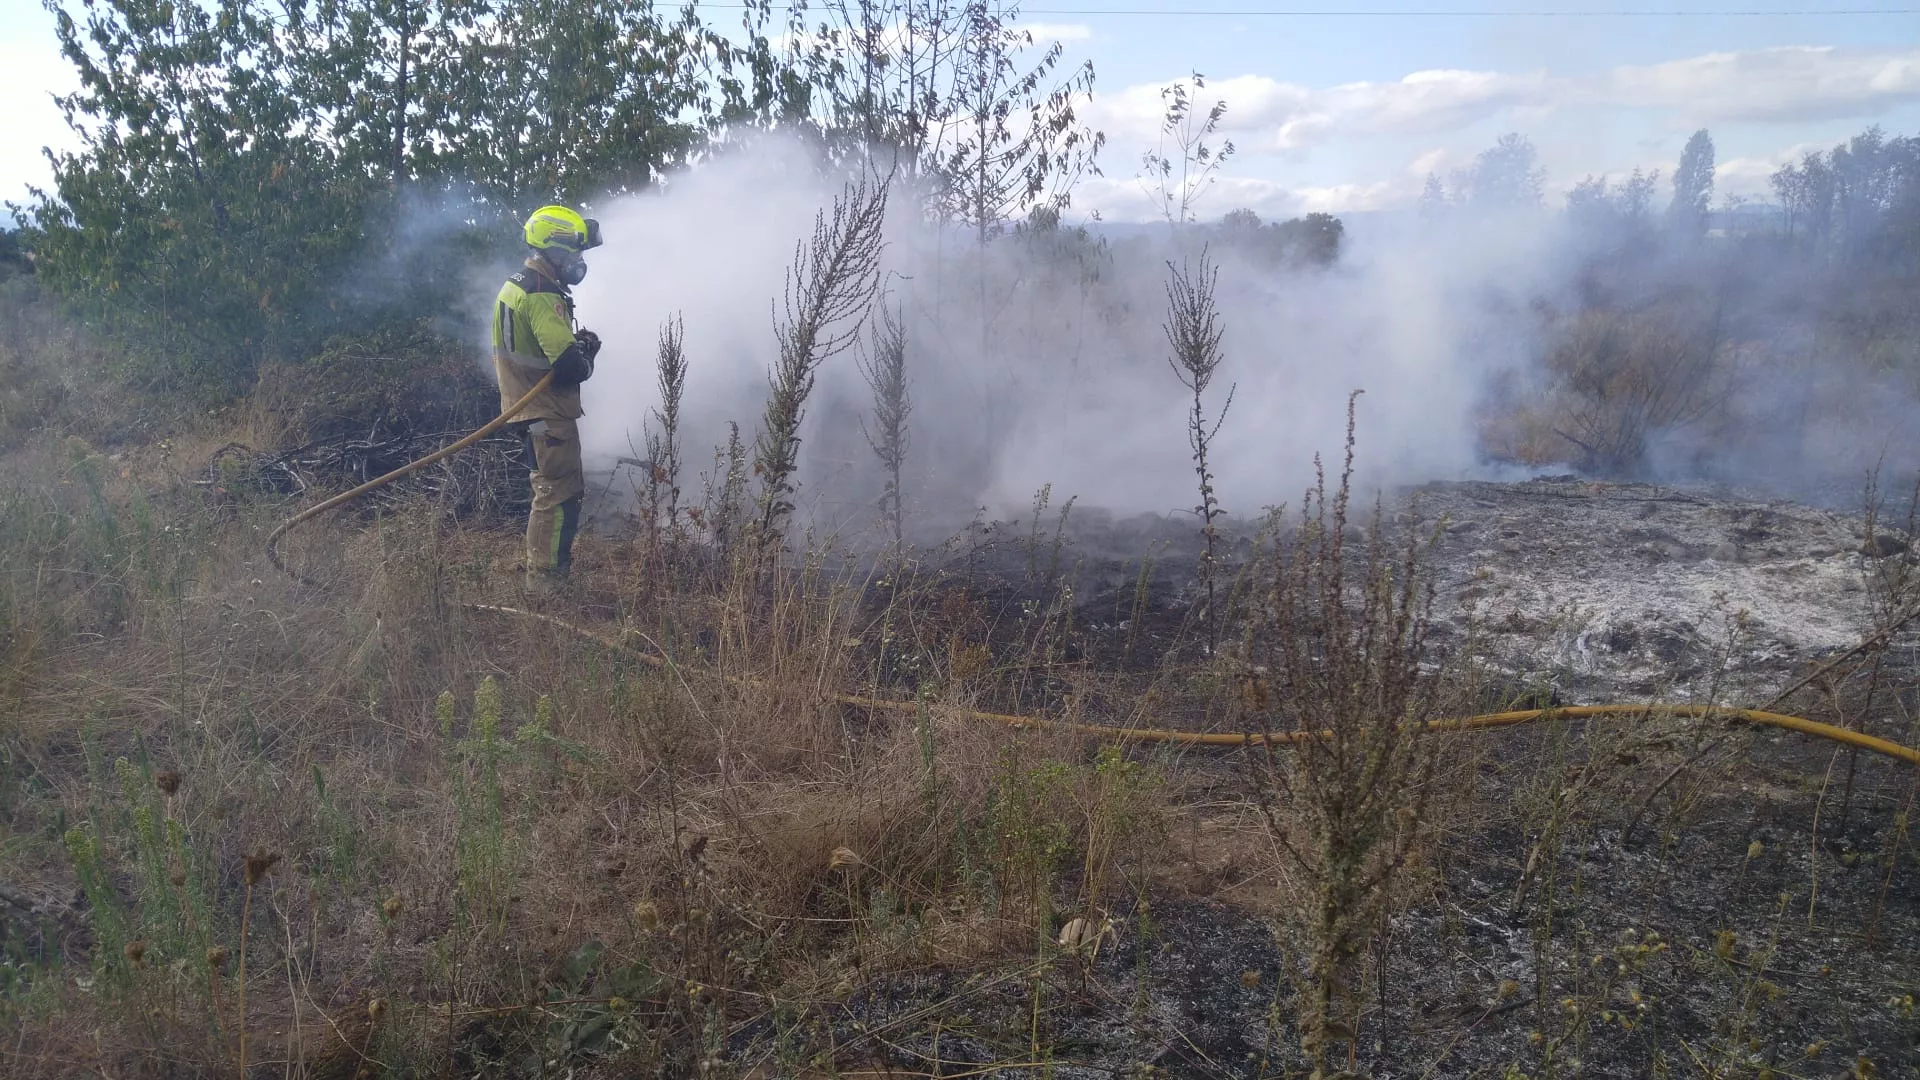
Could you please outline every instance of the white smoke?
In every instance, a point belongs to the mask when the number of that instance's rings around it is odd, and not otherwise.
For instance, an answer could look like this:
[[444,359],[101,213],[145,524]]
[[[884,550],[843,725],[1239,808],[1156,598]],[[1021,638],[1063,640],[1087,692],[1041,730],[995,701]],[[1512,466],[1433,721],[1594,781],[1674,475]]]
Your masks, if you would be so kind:
[[[1190,400],[1170,368],[1165,334],[1167,260],[1181,258],[1167,229],[1115,241],[1110,258],[1089,267],[1035,245],[997,238],[981,250],[970,237],[912,221],[904,197],[892,205],[885,299],[905,316],[913,399],[907,509],[924,524],[963,520],[979,507],[994,516],[1017,516],[1047,484],[1056,507],[1067,499],[1121,513],[1187,511],[1199,501],[1184,419]],[[1370,486],[1480,473],[1472,412],[1490,371],[1526,362],[1525,305],[1564,275],[1544,229],[1486,230],[1470,244],[1417,229],[1353,234],[1333,271],[1279,271],[1215,249],[1226,360],[1208,397],[1213,412],[1235,393],[1212,456],[1219,500],[1242,521],[1276,502],[1296,502],[1320,453],[1337,469],[1349,392],[1358,388],[1361,481]],[[682,313],[689,366],[682,433],[690,493],[734,420],[749,443],[757,426],[774,354],[773,317],[796,246],[840,189],[799,147],[770,139],[673,178],[663,191],[596,207],[608,242],[590,255],[591,273],[577,290],[580,319],[606,341],[586,397],[583,438],[590,471],[640,450],[658,400],[653,363],[659,327]],[[800,507],[819,524],[859,529],[871,524],[881,481],[860,427],[869,393],[849,352],[822,368],[803,429]]]

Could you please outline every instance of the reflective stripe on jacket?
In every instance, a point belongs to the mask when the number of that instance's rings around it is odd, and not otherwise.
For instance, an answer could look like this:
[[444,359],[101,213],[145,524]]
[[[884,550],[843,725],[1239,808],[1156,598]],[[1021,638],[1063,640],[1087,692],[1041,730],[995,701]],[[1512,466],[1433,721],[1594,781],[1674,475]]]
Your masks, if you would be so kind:
[[[498,294],[492,320],[492,346],[503,411],[527,392],[574,341],[572,298],[564,285],[551,276],[537,258],[529,258],[523,268],[508,278]],[[556,388],[549,386],[516,416],[516,420],[551,419],[576,419],[583,415],[579,386]]]

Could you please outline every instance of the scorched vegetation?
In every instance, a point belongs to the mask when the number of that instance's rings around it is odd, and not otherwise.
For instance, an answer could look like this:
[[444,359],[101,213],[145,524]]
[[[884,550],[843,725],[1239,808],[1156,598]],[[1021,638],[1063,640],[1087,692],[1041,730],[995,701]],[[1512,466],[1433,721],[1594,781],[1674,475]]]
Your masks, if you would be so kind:
[[[1197,220],[1196,199],[1231,156],[1199,77],[1168,92],[1167,136],[1145,165],[1168,220],[1133,238],[1066,224],[1072,187],[1105,141],[1077,118],[1093,82],[994,3],[830,4],[778,34],[769,5],[748,4],[744,41],[640,5],[326,2],[285,18],[252,1],[52,5],[82,88],[68,103],[87,139],[0,252],[0,1029],[0,1075],[288,1076],[1860,1077],[1920,1071],[1916,495],[1891,461],[1848,514],[1644,482],[1680,461],[1728,476],[1756,414],[1808,432],[1913,388],[1916,141],[1873,132],[1780,172],[1784,216],[1767,227],[1711,209],[1711,138],[1691,140],[1664,217],[1650,208],[1653,179],[1582,184],[1561,216],[1581,293],[1508,314],[1529,362],[1489,378],[1472,437],[1488,463],[1556,474],[1373,492],[1353,470],[1394,433],[1368,417],[1375,387],[1326,416],[1249,410],[1246,389],[1300,341],[1236,337],[1232,288],[1266,299],[1336,278],[1347,234],[1337,218]],[[510,263],[517,216],[552,197],[614,204],[772,130],[801,133],[831,190],[758,325],[776,359],[716,446],[690,426],[715,355],[693,310],[648,326],[645,399],[592,398],[589,409],[646,419],[626,458],[597,464],[594,522],[564,593],[530,602],[517,592],[526,464],[501,436],[290,535],[280,575],[261,541],[296,509],[438,447],[492,418],[496,396],[459,320],[471,277]],[[1065,311],[1066,296],[1087,323],[1137,329],[1186,511],[1127,518],[1042,486],[1024,515],[940,532],[956,428],[999,445],[1013,436],[937,393],[938,358],[982,372]],[[1428,226],[1470,236],[1496,214],[1545,214],[1531,143],[1510,135],[1459,176],[1429,184]],[[1306,417],[1345,436],[1276,470],[1313,477],[1280,506],[1222,480],[1228,445],[1265,449]],[[832,416],[871,460],[854,525],[808,510],[810,437]],[[1792,712],[1838,728],[1841,741],[1741,721],[1733,707]],[[1775,375],[1816,368],[1833,377],[1784,404]],[[901,235],[946,243],[933,262],[892,261]],[[1457,730],[1451,719],[1539,710],[1527,725]],[[864,389],[853,406],[818,389],[841,367]],[[1624,714],[1574,718],[1558,709],[1625,700]],[[1074,385],[1109,391],[1091,360]]]

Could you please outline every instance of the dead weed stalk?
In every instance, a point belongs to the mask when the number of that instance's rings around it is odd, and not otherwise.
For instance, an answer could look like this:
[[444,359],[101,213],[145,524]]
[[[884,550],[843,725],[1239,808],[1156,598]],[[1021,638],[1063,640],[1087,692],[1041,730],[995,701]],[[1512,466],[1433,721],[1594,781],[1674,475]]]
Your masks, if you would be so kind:
[[1206,599],[1204,621],[1209,655],[1218,648],[1222,618],[1215,593],[1219,556],[1219,538],[1216,520],[1225,513],[1218,501],[1209,462],[1209,450],[1231,407],[1235,388],[1230,386],[1218,412],[1210,418],[1204,397],[1224,359],[1220,344],[1224,334],[1215,300],[1218,272],[1203,248],[1197,267],[1168,263],[1169,279],[1166,285],[1168,313],[1162,329],[1173,352],[1169,362],[1182,385],[1193,395],[1187,417],[1187,434],[1198,482],[1199,502],[1193,511],[1200,518],[1205,546],[1199,570]]

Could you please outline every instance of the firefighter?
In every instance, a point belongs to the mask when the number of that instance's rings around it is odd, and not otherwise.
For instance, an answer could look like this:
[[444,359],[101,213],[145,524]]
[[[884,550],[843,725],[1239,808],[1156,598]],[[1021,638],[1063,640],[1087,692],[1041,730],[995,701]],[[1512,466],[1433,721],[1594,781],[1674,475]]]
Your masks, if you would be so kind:
[[515,422],[531,463],[532,502],[526,534],[525,584],[529,592],[544,592],[565,579],[571,567],[573,542],[578,530],[585,486],[577,421],[583,414],[580,385],[591,377],[600,343],[596,334],[576,328],[570,287],[581,282],[586,274],[584,252],[602,243],[598,223],[565,206],[549,205],[534,212],[524,223],[524,237],[531,252],[521,269],[510,276],[499,292],[493,315],[492,344],[503,411],[525,394],[551,369],[554,381],[522,409]]

